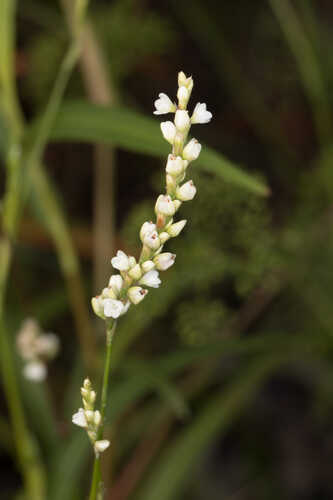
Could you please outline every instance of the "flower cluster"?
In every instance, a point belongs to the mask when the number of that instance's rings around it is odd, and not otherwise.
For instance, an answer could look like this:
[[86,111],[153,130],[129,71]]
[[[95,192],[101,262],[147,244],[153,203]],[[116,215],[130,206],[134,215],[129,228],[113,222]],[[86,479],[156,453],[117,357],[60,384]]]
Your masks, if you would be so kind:
[[58,352],[59,348],[59,339],[54,333],[43,333],[35,319],[28,318],[24,321],[18,334],[16,340],[17,349],[24,362],[23,374],[28,379],[38,382],[45,380],[47,373],[46,361],[54,358]]
[[178,90],[177,94],[178,104],[172,102],[166,94],[161,93],[156,101],[154,114],[158,115],[170,113],[174,113],[174,121],[166,121],[161,123],[161,129],[163,136],[172,146],[172,152],[168,156],[166,167],[166,193],[158,196],[155,206],[156,220],[144,222],[139,233],[142,244],[142,250],[138,261],[132,256],[127,255],[119,249],[116,256],[112,258],[111,265],[121,273],[111,276],[108,287],[104,288],[100,295],[92,299],[92,306],[95,313],[103,319],[111,318],[115,319],[127,312],[131,304],[137,304],[143,300],[148,291],[145,287],[157,288],[161,283],[159,272],[167,270],[175,261],[175,254],[162,251],[164,245],[168,239],[178,236],[186,224],[186,220],[174,222],[174,217],[182,203],[193,199],[196,193],[196,188],[192,180],[183,183],[189,164],[199,156],[201,149],[200,143],[194,137],[186,143],[191,125],[199,123],[208,123],[213,116],[206,108],[206,103],[197,103],[191,116],[187,110],[187,106],[193,86],[193,79],[180,72],[178,76]]
[[72,423],[85,429],[94,449],[96,456],[97,456],[108,448],[111,443],[107,440],[98,440],[98,431],[102,421],[102,417],[100,411],[94,409],[96,397],[96,393],[93,389],[89,379],[85,379],[82,387],[81,388],[81,393],[83,405],[72,417]]

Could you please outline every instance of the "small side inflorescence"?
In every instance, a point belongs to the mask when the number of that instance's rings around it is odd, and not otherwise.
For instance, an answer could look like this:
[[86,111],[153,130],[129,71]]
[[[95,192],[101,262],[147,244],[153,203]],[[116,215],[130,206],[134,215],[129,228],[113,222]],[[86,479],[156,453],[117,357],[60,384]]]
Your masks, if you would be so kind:
[[110,446],[110,442],[107,440],[98,440],[98,432],[102,421],[102,417],[100,411],[94,409],[96,397],[96,393],[93,389],[90,380],[86,378],[81,389],[83,408],[79,408],[77,412],[72,417],[72,423],[87,430],[87,434],[94,448],[95,453],[97,457]]
[[196,188],[192,180],[183,183],[189,164],[200,156],[201,145],[194,137],[186,143],[190,129],[192,124],[207,123],[211,120],[212,115],[206,108],[206,103],[198,103],[190,117],[187,107],[193,87],[193,79],[180,72],[178,76],[177,106],[166,94],[161,93],[156,101],[154,114],[159,115],[170,113],[174,113],[174,121],[166,121],[161,123],[162,136],[172,145],[172,151],[168,156],[166,167],[166,193],[158,196],[155,206],[156,220],[144,222],[140,231],[140,237],[142,244],[142,249],[138,262],[133,256],[129,256],[119,249],[117,255],[111,259],[111,264],[121,274],[112,275],[107,286],[100,295],[92,299],[92,306],[95,313],[104,320],[111,318],[116,319],[127,312],[131,304],[137,304],[141,302],[148,292],[147,287],[158,288],[161,283],[159,272],[166,270],[174,264],[176,255],[169,252],[162,252],[164,244],[171,238],[178,236],[186,224],[186,220],[174,221],[174,217],[183,202],[192,200],[196,193]]
[[42,332],[40,327],[36,320],[32,318],[28,318],[23,323],[16,337],[16,345],[19,353],[24,362],[23,373],[24,377],[35,382],[40,382],[46,379],[47,373],[47,362],[55,357],[59,350],[59,339],[55,334]]

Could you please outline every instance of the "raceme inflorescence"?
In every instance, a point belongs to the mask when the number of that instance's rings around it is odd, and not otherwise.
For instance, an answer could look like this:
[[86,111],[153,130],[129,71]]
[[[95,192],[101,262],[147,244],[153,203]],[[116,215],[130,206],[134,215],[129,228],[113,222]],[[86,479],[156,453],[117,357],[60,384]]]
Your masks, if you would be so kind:
[[[206,108],[206,103],[197,103],[191,116],[187,109],[193,86],[193,79],[180,72],[178,78],[177,104],[171,101],[167,94],[161,93],[156,101],[154,114],[158,115],[174,113],[174,120],[160,123],[163,138],[171,144],[172,150],[167,159],[166,166],[166,192],[158,196],[155,206],[156,221],[145,221],[140,230],[140,238],[143,245],[138,260],[119,249],[111,261],[112,267],[120,272],[111,276],[108,284],[98,296],[92,298],[92,307],[97,316],[105,320],[107,333],[106,340],[107,347],[101,401],[101,412],[94,410],[95,393],[91,388],[90,380],[86,379],[81,390],[84,405],[73,416],[73,423],[86,429],[95,451],[97,464],[101,452],[109,446],[109,441],[102,439],[104,414],[107,402],[107,392],[110,369],[110,357],[112,340],[115,328],[116,320],[127,312],[131,304],[139,304],[148,292],[147,287],[158,288],[161,282],[159,273],[168,269],[174,264],[176,255],[169,252],[162,252],[165,243],[171,238],[178,236],[186,224],[186,220],[175,221],[174,218],[182,203],[193,199],[196,193],[196,188],[192,180],[184,182],[187,170],[191,162],[198,158],[202,145],[194,138],[188,140],[191,124],[208,123],[213,116]],[[93,469],[97,472],[93,476],[92,493],[99,478],[99,465]]]

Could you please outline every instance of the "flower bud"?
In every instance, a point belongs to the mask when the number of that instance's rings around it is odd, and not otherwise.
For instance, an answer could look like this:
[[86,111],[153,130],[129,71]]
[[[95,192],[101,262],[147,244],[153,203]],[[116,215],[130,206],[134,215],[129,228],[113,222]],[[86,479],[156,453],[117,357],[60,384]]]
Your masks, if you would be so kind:
[[157,269],[161,271],[165,271],[166,270],[173,265],[175,261],[176,255],[169,252],[165,252],[160,254],[154,258],[154,262],[156,266],[156,270]]
[[136,261],[135,257],[131,256],[128,257],[129,263],[129,267],[131,268],[135,266],[136,265]]
[[128,293],[128,297],[133,304],[137,304],[141,302],[144,298],[145,296],[148,292],[148,290],[141,288],[143,287],[138,286],[134,286],[134,287],[129,288]]
[[176,106],[170,99],[166,94],[162,93],[159,94],[159,99],[155,100],[154,104],[156,109],[153,113],[156,115],[165,114],[176,111]]
[[176,127],[179,131],[183,132],[189,128],[190,124],[190,119],[187,111],[185,110],[179,109],[176,111],[175,118],[175,123]]
[[101,420],[102,420],[100,411],[96,410],[94,413],[94,423],[97,428],[98,428],[101,422]]
[[186,76],[183,71],[182,71],[178,73],[178,87],[185,86],[189,92],[190,93],[191,93],[193,86],[193,81],[192,77],[186,77]]
[[141,264],[141,267],[144,273],[146,273],[148,272],[156,266],[152,260],[147,260]]
[[178,222],[171,225],[167,230],[167,231],[170,236],[170,237],[174,237],[178,236],[186,224],[187,222],[186,220],[182,220]]
[[84,414],[85,414],[86,421],[91,424],[94,423],[94,411],[92,410],[85,410]]
[[159,279],[159,275],[158,271],[154,269],[143,275],[139,283],[140,284],[151,287],[156,288],[158,288],[161,283],[161,280]]
[[173,201],[173,206],[174,204],[175,211],[177,211],[181,205],[181,201],[180,201],[177,199]]
[[183,158],[189,161],[192,161],[198,158],[199,155],[201,150],[201,145],[197,140],[193,138],[188,143],[185,147],[183,151]]
[[174,139],[177,131],[175,125],[170,121],[165,121],[167,122],[162,122],[160,125],[163,136],[170,144],[173,144]]
[[177,198],[182,201],[188,201],[193,199],[196,193],[196,188],[192,180],[190,180],[181,186],[177,188],[176,193]]
[[110,445],[110,441],[106,440],[99,440],[94,443],[94,449],[97,456],[101,453],[105,451],[109,446]]
[[177,95],[179,106],[180,109],[186,109],[187,104],[190,96],[190,93],[188,89],[184,86],[181,86],[178,88]]
[[174,208],[173,202],[170,196],[168,195],[160,195],[157,200],[156,202],[155,209],[156,213],[160,213],[167,216],[171,216],[174,215],[175,211],[175,206]]
[[128,273],[132,279],[133,278],[134,280],[138,280],[141,276],[142,275],[141,268],[139,264],[136,264]]
[[164,232],[161,232],[159,236],[160,238],[161,243],[163,244],[170,238],[170,234],[169,236],[168,232],[162,231]]
[[110,278],[109,282],[109,286],[112,290],[117,298],[118,294],[119,295],[121,290],[123,286],[123,279],[121,275],[119,274],[115,275],[112,275]]
[[167,163],[166,168],[166,172],[171,175],[174,176],[178,176],[184,172],[188,163],[187,161],[182,159],[180,156],[176,156],[172,154],[169,154]]
[[93,297],[91,300],[92,307],[95,314],[100,317],[100,318],[105,319],[104,312],[103,300],[100,295],[96,297]]

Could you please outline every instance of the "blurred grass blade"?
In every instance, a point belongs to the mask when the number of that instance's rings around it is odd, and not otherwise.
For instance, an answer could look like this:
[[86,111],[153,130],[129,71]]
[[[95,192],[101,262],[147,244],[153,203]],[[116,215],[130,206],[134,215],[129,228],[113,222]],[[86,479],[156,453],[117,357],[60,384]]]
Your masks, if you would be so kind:
[[139,500],[173,500],[184,498],[183,493],[187,478],[198,459],[213,440],[216,435],[226,431],[238,415],[250,401],[254,394],[259,388],[259,384],[282,363],[286,361],[286,357],[270,357],[261,363],[257,361],[250,365],[250,368],[233,382],[228,389],[222,392],[219,390],[204,406],[202,411],[197,415],[192,424],[177,437],[165,451],[153,469],[151,475],[142,488],[139,495],[135,497]]
[[[167,155],[170,149],[167,143],[161,137],[158,121],[122,107],[103,108],[84,101],[75,101],[63,104],[60,110],[51,134],[51,139],[56,140],[93,142],[112,145],[139,153],[162,157]],[[249,190],[259,195],[269,195],[269,189],[265,184],[228,160],[222,155],[204,146],[202,154],[196,162],[197,167],[205,171],[217,175],[227,182]]]

